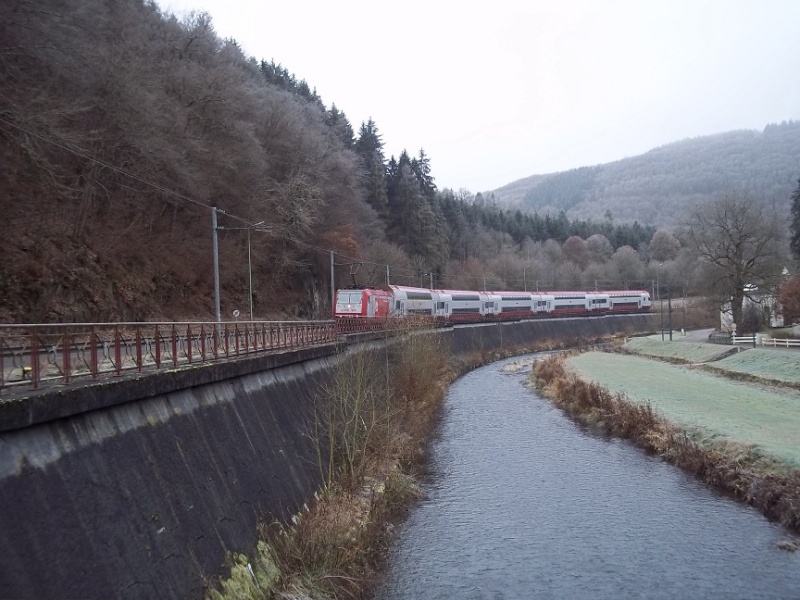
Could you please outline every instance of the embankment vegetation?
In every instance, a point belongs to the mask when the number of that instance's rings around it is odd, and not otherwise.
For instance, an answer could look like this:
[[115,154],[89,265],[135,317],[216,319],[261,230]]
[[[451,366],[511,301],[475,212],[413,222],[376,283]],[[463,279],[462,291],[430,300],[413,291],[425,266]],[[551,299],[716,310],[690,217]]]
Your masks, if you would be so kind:
[[[800,530],[800,459],[796,408],[798,398],[755,396],[756,389],[751,387],[734,399],[731,389],[738,384],[706,374],[698,374],[656,361],[605,353],[593,352],[568,358],[563,355],[555,356],[537,362],[531,378],[545,395],[572,417],[591,426],[627,439],[694,474],[708,484],[726,490],[789,528]],[[614,375],[617,383],[625,381],[625,387],[615,385],[602,375]],[[707,382],[708,389],[699,387],[698,377]]]
[[356,598],[375,583],[377,568],[390,540],[393,518],[419,494],[418,473],[430,429],[434,426],[447,383],[456,376],[440,334],[410,330],[376,349],[363,349],[343,357],[329,383],[316,399],[310,434],[316,442],[322,487],[314,499],[288,523],[264,522],[260,528],[260,540],[253,557],[230,556],[231,575],[207,590],[208,600],[252,599],[294,596],[309,597]]

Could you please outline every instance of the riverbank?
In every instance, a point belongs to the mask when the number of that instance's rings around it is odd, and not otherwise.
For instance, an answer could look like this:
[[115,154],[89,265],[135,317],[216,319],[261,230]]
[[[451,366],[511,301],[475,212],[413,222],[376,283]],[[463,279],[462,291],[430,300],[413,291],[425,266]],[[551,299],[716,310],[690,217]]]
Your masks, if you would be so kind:
[[742,383],[643,358],[596,352],[569,357],[556,356],[537,362],[531,377],[543,394],[578,421],[630,440],[641,447],[694,474],[708,484],[723,489],[794,531],[800,531],[800,457],[798,453],[796,399]]

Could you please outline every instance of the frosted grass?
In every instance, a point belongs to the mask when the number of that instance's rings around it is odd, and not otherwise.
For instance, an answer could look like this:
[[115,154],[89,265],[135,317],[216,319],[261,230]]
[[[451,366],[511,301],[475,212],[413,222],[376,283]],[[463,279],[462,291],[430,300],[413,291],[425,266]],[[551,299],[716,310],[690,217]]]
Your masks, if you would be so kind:
[[800,350],[786,349],[771,349],[753,348],[722,359],[712,366],[730,371],[790,383],[800,383]]
[[706,343],[695,343],[672,341],[664,341],[650,337],[631,338],[625,345],[626,350],[638,354],[663,358],[670,358],[684,360],[688,362],[706,362],[716,360],[731,351],[732,347]]
[[689,367],[673,365],[635,356],[596,352],[591,352],[568,358],[567,366],[586,380],[592,380],[608,388],[611,392],[625,394],[630,401],[640,403],[650,402],[654,409],[668,419],[683,427],[692,428],[696,427],[731,440],[755,446],[763,452],[796,467],[800,467],[800,393],[789,389],[771,390],[766,387],[732,380],[695,370]]

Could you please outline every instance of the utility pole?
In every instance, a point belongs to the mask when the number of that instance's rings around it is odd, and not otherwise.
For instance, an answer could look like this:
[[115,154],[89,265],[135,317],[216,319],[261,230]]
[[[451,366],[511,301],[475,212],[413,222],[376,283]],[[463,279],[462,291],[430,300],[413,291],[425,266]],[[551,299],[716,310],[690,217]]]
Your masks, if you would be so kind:
[[333,251],[330,251],[330,263],[331,295],[331,303],[332,317],[335,316],[335,286],[334,259],[334,255]]
[[686,325],[686,310],[687,296],[686,289],[684,286],[683,292],[682,315],[683,321],[682,334],[685,335]]
[[429,274],[430,278],[430,289],[433,290],[433,274],[432,270]]
[[670,341],[673,341],[672,324],[672,317],[671,294],[671,285],[668,289],[668,317],[669,337]]
[[389,265],[386,265],[386,285],[389,286],[390,284],[390,278]]
[[217,207],[213,206],[212,209],[212,237],[213,259],[214,290],[215,306],[215,315],[217,324],[221,322],[220,301],[219,265],[217,230]]
[[254,321],[253,314],[253,308],[252,275],[251,248],[251,240],[250,227],[247,230],[248,258],[248,264],[249,286],[249,307],[250,321]]

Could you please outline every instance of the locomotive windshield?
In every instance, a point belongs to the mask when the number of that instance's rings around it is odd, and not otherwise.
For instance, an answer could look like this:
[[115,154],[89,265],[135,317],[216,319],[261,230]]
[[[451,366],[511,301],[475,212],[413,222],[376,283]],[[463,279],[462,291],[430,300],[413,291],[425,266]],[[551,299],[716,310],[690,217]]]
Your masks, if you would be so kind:
[[354,291],[350,292],[346,291],[339,291],[337,299],[337,305],[341,306],[352,305],[361,305],[361,299],[362,291]]

